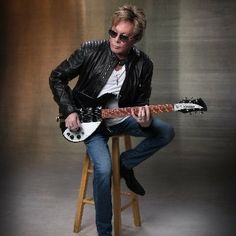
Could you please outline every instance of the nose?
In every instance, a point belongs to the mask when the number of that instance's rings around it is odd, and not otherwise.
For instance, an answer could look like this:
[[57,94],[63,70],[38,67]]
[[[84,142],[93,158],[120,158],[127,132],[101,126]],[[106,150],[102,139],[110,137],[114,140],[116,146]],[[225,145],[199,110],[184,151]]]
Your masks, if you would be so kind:
[[118,43],[122,42],[120,40],[120,34],[116,34],[118,35],[113,39]]

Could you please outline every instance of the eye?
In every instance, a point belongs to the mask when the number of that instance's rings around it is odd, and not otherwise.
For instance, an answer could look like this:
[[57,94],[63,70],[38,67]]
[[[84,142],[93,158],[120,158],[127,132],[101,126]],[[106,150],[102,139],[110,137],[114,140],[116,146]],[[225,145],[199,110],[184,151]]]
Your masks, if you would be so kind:
[[121,41],[126,42],[129,40],[129,37],[125,35],[121,34],[119,38],[120,38]]
[[114,31],[110,29],[108,32],[111,37],[113,38],[117,37],[117,35],[119,34]]

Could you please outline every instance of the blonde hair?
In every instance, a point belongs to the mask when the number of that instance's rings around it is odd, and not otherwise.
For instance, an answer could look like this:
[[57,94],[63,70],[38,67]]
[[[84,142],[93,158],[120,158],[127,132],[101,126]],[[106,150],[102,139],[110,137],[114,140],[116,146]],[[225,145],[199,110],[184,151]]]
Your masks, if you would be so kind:
[[116,26],[120,21],[126,21],[130,22],[134,24],[134,32],[136,41],[140,41],[143,36],[146,26],[146,21],[144,11],[136,6],[132,5],[126,5],[119,7],[120,8],[116,11],[115,11],[112,17],[112,26]]

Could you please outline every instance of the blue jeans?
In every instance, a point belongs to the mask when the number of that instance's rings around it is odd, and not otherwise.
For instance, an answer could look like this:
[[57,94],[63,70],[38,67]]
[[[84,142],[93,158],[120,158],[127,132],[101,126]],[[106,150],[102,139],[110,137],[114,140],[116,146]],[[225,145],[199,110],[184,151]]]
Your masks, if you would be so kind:
[[112,223],[111,225],[112,216],[111,181],[112,169],[111,156],[108,145],[109,137],[114,135],[125,134],[137,137],[145,137],[135,148],[123,152],[120,157],[123,164],[128,168],[133,168],[148,158],[161,148],[168,144],[174,138],[174,130],[168,123],[164,122],[157,118],[153,118],[152,125],[148,128],[141,128],[133,117],[129,117],[120,124],[109,127],[109,130],[105,128],[102,124],[95,133],[94,133],[84,141],[89,155],[93,163],[94,168],[93,191],[96,213],[96,227],[97,225],[98,236],[112,236]]

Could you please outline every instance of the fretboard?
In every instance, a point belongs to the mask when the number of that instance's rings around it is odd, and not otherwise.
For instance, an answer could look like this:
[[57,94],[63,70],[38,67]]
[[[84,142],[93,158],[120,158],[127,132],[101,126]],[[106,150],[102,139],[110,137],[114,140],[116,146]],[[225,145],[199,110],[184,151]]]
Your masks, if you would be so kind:
[[[101,113],[101,117],[104,119],[109,118],[123,117],[126,116],[131,115],[131,109],[134,109],[134,112],[137,113],[140,107],[127,107],[123,108],[119,108],[107,109],[102,109]],[[149,106],[151,113],[156,113],[169,112],[174,111],[174,106],[171,104],[165,104],[163,105],[149,105]]]

